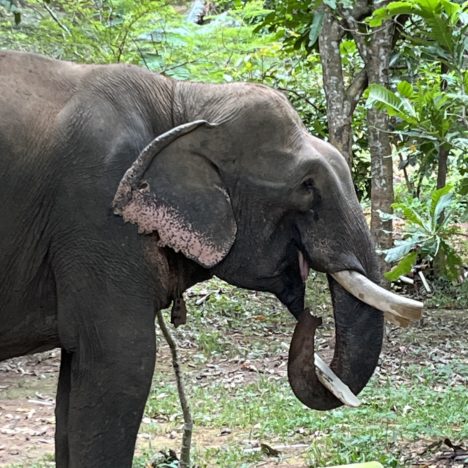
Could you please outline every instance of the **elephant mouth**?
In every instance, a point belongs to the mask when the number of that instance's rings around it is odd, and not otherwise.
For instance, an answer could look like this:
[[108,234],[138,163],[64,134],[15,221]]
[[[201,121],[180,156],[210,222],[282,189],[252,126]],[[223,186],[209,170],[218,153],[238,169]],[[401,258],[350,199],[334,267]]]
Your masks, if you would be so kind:
[[[383,312],[386,319],[400,326],[405,326],[421,317],[422,303],[398,296],[377,285],[360,272],[351,269],[328,273],[335,315],[336,337],[335,356],[329,367],[315,351],[315,330],[321,323],[321,319],[313,316],[305,306],[299,312],[298,308],[305,301],[293,301],[287,304],[288,308],[298,320],[290,346],[288,365],[288,378],[295,395],[306,405],[314,409],[329,409],[344,404],[348,406],[359,406],[359,401],[355,395],[365,384],[370,376],[376,364],[380,348],[378,336],[382,331],[381,318]],[[373,360],[372,364],[366,364],[372,371],[367,375],[356,365],[350,363],[366,359],[362,344],[357,349],[353,343],[357,340],[373,342],[373,347],[379,350],[375,356],[367,361]],[[305,254],[298,249],[296,271],[300,276],[304,289],[310,270],[310,266]],[[364,324],[365,319],[372,322],[368,329],[374,328],[374,332],[368,330]],[[350,373],[363,374],[354,378]],[[350,353],[361,357],[345,356]],[[370,338],[363,338],[367,333]],[[349,337],[354,335],[353,341]]]
[[301,278],[304,284],[306,282],[309,275],[310,267],[308,262],[305,256],[299,249],[298,254],[299,270]]

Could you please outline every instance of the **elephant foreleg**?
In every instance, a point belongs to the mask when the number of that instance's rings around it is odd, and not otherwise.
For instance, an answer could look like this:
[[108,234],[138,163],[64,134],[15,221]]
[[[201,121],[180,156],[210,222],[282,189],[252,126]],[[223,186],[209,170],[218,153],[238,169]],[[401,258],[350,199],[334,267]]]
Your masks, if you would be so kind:
[[[130,341],[122,337],[123,330],[110,338],[115,342],[98,356],[88,356],[78,350],[72,356],[67,429],[68,463],[61,465],[57,462],[58,467],[82,468],[131,467],[136,439],[153,374],[155,358],[155,338],[151,326],[147,331],[139,336],[136,341]],[[57,438],[63,443],[63,433]],[[61,453],[62,461],[67,459]]]
[[144,292],[132,289],[130,280],[118,282],[114,271],[108,274],[115,281],[101,281],[94,277],[91,285],[89,273],[77,271],[74,285],[58,283],[59,301],[58,315],[59,331],[63,352],[57,399],[56,462],[58,468],[131,468],[136,439],[144,408],[151,384],[155,361],[155,350],[154,303]]

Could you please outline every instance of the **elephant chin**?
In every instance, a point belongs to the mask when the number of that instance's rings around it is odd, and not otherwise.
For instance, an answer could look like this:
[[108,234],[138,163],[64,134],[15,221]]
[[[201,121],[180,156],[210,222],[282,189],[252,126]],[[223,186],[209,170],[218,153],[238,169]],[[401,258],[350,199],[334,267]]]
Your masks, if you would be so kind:
[[[336,337],[334,356],[330,366],[339,379],[348,386],[352,393],[357,394],[363,389],[372,375],[377,364],[382,345],[383,331],[383,313],[355,298],[342,288],[331,276],[328,277],[334,310]],[[319,410],[330,410],[344,404],[321,384],[317,376],[314,361],[315,348],[314,344],[316,328],[321,324],[321,319],[312,316],[306,308],[298,317],[295,313],[298,320],[292,339],[289,352],[288,367],[288,378],[292,389],[297,398],[309,408]]]

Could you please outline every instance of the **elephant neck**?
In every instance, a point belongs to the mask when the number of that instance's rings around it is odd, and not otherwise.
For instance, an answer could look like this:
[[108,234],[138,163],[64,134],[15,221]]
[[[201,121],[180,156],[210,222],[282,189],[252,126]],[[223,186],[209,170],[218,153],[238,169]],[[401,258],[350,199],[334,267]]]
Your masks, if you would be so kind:
[[228,118],[228,114],[234,107],[226,104],[232,95],[228,91],[226,85],[174,81],[174,95],[172,111],[174,126],[197,120],[205,120],[211,122],[221,123]]

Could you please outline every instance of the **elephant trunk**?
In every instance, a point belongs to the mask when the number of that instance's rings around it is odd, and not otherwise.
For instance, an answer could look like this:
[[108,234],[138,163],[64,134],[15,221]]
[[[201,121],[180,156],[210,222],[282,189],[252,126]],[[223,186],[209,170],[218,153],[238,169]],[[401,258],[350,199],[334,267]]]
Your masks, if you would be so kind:
[[[328,278],[334,310],[336,333],[336,339],[334,356],[330,366],[334,373],[356,394],[362,390],[370,378],[377,364],[382,345],[383,331],[383,313],[357,299],[340,286],[330,275]],[[292,388],[297,398],[310,408],[320,410],[329,410],[344,404],[319,382],[314,365],[314,338],[315,330],[320,323],[319,319],[313,318],[307,310],[300,317],[294,333],[290,348],[288,367],[288,377]]]

